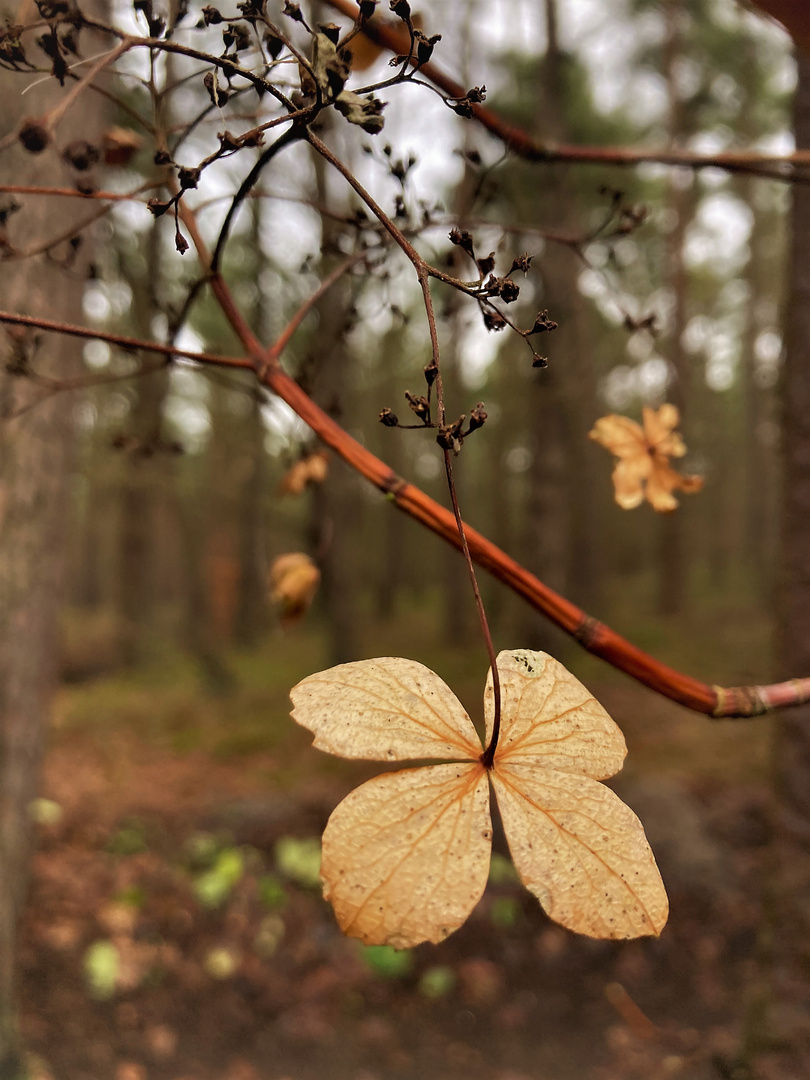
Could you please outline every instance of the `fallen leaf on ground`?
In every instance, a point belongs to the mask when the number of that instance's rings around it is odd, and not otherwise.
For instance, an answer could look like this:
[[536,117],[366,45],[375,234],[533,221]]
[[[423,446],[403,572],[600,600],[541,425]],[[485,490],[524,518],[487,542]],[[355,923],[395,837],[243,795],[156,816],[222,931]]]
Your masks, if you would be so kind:
[[[668,914],[667,896],[640,822],[628,807],[598,781],[616,774],[627,752],[621,730],[584,687],[561,664],[542,652],[502,652],[497,659],[501,683],[501,730],[492,768],[484,767],[480,739],[458,699],[435,673],[417,662],[399,658],[380,658],[341,665],[302,680],[291,692],[294,720],[314,733],[314,746],[342,757],[389,761],[436,758],[448,762],[382,774],[350,793],[332,813],[323,836],[321,876],[342,931],[367,943],[407,948],[425,941],[439,942],[463,924],[482,895],[487,881],[491,854],[490,783],[496,794],[506,835],[518,874],[552,919],[571,930],[596,938],[628,938],[661,933]],[[487,738],[492,737],[494,694],[490,672],[484,700]]]
[[664,404],[657,410],[647,407],[643,408],[643,426],[624,416],[612,414],[598,420],[588,436],[607,449],[619,459],[612,474],[616,502],[624,509],[636,508],[646,498],[657,512],[670,512],[679,505],[673,493],[676,489],[692,494],[702,489],[703,477],[693,475],[682,475],[670,466],[669,458],[685,456],[686,448],[676,429],[679,423],[679,411],[674,405]]

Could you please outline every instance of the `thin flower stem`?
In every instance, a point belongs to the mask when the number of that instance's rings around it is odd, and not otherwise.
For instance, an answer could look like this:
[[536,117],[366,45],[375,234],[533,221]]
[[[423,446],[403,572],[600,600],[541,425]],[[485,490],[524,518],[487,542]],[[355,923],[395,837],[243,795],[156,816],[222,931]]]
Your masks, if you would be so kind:
[[480,760],[486,769],[491,769],[499,737],[501,717],[501,696],[499,675],[493,642],[470,551],[458,502],[449,450],[444,449],[444,462],[450,496],[463,553],[469,573],[479,619],[489,658],[493,684],[494,700],[494,713],[492,734]]
[[[445,445],[443,449],[446,477],[461,548],[467,565],[481,628],[489,658],[493,681],[494,701],[494,722],[492,736],[481,758],[482,763],[488,770],[492,766],[499,736],[501,707],[499,675],[496,660],[496,655],[459,507],[452,466],[450,452]],[[436,369],[435,387],[439,430],[446,424],[446,414],[437,326],[430,288],[429,268],[421,259],[416,268],[424,302],[431,343],[432,359]]]

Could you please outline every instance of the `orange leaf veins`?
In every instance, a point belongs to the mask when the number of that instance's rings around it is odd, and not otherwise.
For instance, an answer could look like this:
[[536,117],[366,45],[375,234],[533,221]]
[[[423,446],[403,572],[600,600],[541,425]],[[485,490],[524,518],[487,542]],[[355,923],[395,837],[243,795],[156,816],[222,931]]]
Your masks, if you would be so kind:
[[626,417],[612,414],[598,420],[588,436],[606,448],[618,458],[612,475],[616,502],[624,509],[636,508],[646,498],[657,512],[670,512],[679,504],[672,491],[679,490],[689,493],[701,490],[703,479],[699,476],[684,476],[670,466],[669,457],[683,457],[687,449],[676,429],[679,423],[679,411],[673,404],[664,404],[657,410],[645,407],[643,411],[643,426]]
[[[666,893],[642,827],[634,813],[600,782],[620,770],[627,750],[620,729],[584,687],[563,666],[545,653],[519,650],[498,654],[502,701],[501,735],[491,770],[481,764],[482,742],[458,699],[435,673],[417,662],[399,658],[381,658],[346,664],[309,676],[292,689],[293,719],[314,733],[314,746],[341,757],[394,761],[437,759],[447,762],[381,774],[350,793],[332,813],[324,833],[321,876],[342,931],[368,943],[408,948],[425,941],[439,942],[463,924],[482,895],[487,881],[491,851],[490,784],[495,791],[509,847],[520,877],[551,918],[567,928],[592,937],[621,939],[661,933],[669,912]],[[485,690],[485,718],[488,738],[493,724],[494,702],[491,672]]]

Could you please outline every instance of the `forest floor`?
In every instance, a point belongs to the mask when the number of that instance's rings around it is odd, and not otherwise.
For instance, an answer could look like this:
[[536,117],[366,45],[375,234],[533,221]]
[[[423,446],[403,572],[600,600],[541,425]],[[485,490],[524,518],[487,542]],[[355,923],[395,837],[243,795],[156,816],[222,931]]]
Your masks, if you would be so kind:
[[[56,704],[43,796],[34,807],[40,830],[21,959],[22,1025],[37,1080],[614,1080],[731,1080],[745,1022],[755,1001],[763,863],[768,854],[767,725],[717,724],[674,706],[579,653],[570,663],[622,726],[629,745],[628,765],[613,786],[644,821],[670,894],[671,921],[660,939],[615,944],[579,938],[553,925],[515,878],[497,829],[491,884],[467,924],[440,946],[424,945],[410,952],[366,948],[340,934],[317,883],[318,837],[333,806],[356,784],[381,770],[377,765],[339,761],[310,749],[310,735],[289,722],[287,692],[296,680],[326,664],[323,640],[311,629],[273,637],[258,651],[228,657],[237,681],[229,694],[206,694],[189,661],[170,658],[134,675],[111,674],[62,689]],[[744,626],[743,612],[711,613],[685,646],[677,627],[647,626],[645,643],[713,681],[754,682],[762,646]],[[370,636],[379,652],[410,655],[431,664],[477,715],[486,664],[477,645],[437,652],[415,621],[399,620],[396,634]],[[711,639],[713,656],[699,645]]]

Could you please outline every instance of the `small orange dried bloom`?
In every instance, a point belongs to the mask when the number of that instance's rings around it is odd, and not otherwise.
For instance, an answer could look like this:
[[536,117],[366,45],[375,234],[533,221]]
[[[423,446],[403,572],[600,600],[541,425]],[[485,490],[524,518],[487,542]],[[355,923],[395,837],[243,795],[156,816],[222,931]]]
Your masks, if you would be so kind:
[[269,574],[270,599],[278,606],[282,625],[287,626],[298,621],[308,610],[313,600],[320,581],[320,571],[310,557],[303,552],[281,554],[272,563]]
[[618,458],[612,475],[616,501],[623,509],[631,509],[640,505],[645,497],[657,512],[673,511],[679,504],[672,492],[679,490],[689,493],[698,492],[702,487],[704,478],[694,475],[682,475],[670,466],[668,458],[685,456],[686,446],[676,429],[679,423],[679,411],[673,404],[664,404],[657,410],[647,407],[643,408],[643,426],[624,416],[613,414],[599,419],[589,434],[590,438],[602,445]]
[[301,495],[308,485],[322,484],[326,478],[328,471],[328,457],[325,451],[319,450],[307,455],[292,465],[280,482],[278,490],[280,494]]

